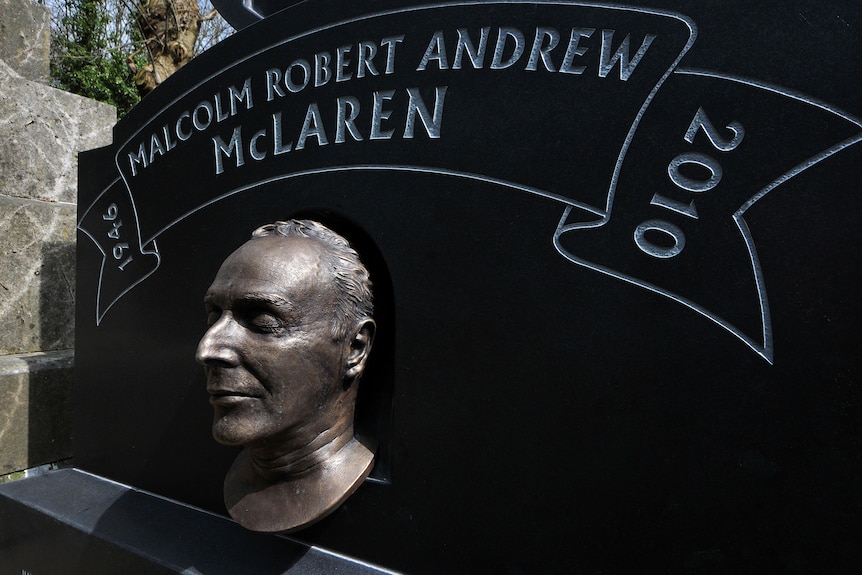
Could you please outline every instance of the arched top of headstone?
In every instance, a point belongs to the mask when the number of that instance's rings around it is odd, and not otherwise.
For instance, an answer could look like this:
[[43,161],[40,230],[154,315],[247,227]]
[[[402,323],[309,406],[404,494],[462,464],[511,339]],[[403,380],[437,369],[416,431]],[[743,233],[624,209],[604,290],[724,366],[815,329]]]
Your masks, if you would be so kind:
[[212,4],[229,24],[237,30],[241,29],[281,10],[306,0],[212,0]]

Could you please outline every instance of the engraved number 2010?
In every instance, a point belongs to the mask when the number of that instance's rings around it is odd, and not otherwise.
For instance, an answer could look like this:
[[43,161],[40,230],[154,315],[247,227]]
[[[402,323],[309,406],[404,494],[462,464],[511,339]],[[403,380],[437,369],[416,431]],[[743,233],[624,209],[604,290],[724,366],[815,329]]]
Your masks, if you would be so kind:
[[[688,192],[698,194],[712,190],[720,183],[723,173],[720,163],[710,155],[698,152],[688,152],[679,153],[667,166],[668,177],[679,188]],[[652,219],[643,222],[635,229],[634,240],[639,249],[648,255],[663,259],[671,258],[682,252],[685,246],[685,236],[680,227],[669,221],[662,219]],[[687,143],[692,144],[697,133],[702,130],[714,148],[722,152],[729,152],[738,147],[745,135],[743,126],[735,120],[725,127],[732,132],[731,138],[725,138],[709,119],[702,107],[698,109],[683,138]],[[697,220],[699,218],[694,199],[687,203],[655,193],[649,203],[680,215]],[[683,174],[681,168],[686,165],[696,166],[706,170],[709,175],[704,179],[693,177]],[[670,240],[671,246],[656,245],[646,237],[647,232],[660,233]]]

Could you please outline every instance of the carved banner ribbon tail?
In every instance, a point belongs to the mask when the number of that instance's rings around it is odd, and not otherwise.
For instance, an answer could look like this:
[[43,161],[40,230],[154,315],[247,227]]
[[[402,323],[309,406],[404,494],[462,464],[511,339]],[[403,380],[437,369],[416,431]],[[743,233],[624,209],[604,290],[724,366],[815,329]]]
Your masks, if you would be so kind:
[[96,325],[100,324],[106,313],[123,295],[143,281],[159,267],[160,257],[155,241],[151,241],[145,246],[141,245],[138,217],[130,192],[118,178],[89,206],[79,221],[78,228],[90,238],[102,254],[102,261],[97,294],[96,311]]
[[[645,113],[631,144],[621,152],[620,168],[609,189],[605,218],[566,209],[554,237],[557,250],[570,261],[671,299],[720,325],[771,364],[775,358],[766,277],[757,249],[756,238],[769,232],[749,225],[745,218],[754,205],[782,184],[861,140],[862,121],[812,98],[779,87],[707,71],[680,69],[669,79]],[[759,211],[768,216],[768,202]]]

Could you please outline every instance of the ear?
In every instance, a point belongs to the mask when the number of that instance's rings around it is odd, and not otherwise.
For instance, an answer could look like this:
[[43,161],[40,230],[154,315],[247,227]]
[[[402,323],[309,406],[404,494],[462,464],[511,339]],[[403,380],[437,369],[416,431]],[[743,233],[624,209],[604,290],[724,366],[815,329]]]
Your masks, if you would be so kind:
[[350,347],[347,358],[345,377],[346,381],[354,381],[359,378],[364,371],[366,362],[372,346],[376,328],[376,324],[372,318],[366,318],[360,322],[354,336],[350,341]]

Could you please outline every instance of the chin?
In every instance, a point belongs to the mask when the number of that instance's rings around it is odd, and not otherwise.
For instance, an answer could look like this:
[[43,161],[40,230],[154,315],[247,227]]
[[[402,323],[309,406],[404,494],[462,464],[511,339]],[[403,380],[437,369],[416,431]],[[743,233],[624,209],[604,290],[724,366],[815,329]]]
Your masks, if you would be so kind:
[[213,437],[218,443],[229,446],[241,446],[253,441],[255,435],[241,425],[237,425],[236,422],[226,421],[226,418],[216,416],[213,421],[212,430]]

